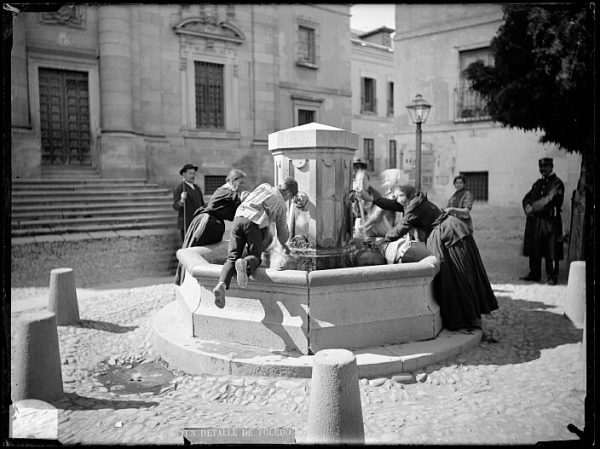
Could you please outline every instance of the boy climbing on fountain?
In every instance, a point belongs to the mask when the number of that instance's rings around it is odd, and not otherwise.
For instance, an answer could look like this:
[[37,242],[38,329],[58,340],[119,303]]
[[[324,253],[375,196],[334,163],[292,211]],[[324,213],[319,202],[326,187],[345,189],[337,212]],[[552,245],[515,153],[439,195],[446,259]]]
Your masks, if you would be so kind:
[[[236,211],[230,236],[227,259],[222,267],[218,283],[213,290],[215,298],[215,305],[220,308],[225,307],[225,290],[229,288],[233,273],[236,272],[238,285],[242,288],[247,288],[248,276],[252,275],[260,265],[263,248],[263,243],[266,237],[271,223],[275,223],[278,239],[285,253],[289,254],[289,248],[286,243],[289,238],[289,231],[286,221],[287,201],[291,200],[298,192],[298,183],[292,178],[286,178],[277,187],[273,187],[267,183],[262,184],[249,194]],[[247,256],[241,257],[246,246],[248,247]]]

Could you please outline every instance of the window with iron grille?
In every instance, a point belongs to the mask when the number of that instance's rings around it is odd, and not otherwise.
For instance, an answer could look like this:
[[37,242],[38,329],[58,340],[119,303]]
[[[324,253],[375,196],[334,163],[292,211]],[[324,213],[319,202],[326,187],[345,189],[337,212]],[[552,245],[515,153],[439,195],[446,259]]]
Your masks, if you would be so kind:
[[374,148],[374,139],[368,138],[363,139],[364,152],[364,156],[368,165],[368,170],[373,172],[375,164],[374,161],[375,161]]
[[299,25],[298,30],[298,57],[297,61],[300,63],[315,65],[316,63],[316,52],[315,29],[307,26]]
[[220,187],[226,182],[226,176],[210,176],[208,175],[204,177],[204,195],[211,195]]
[[389,168],[397,168],[397,156],[396,141],[394,140],[390,140],[389,143]]
[[480,172],[460,172],[460,174],[464,176],[466,181],[465,189],[469,190],[472,194],[475,201],[488,201],[488,171],[482,171]]
[[394,83],[392,82],[388,82],[388,88],[387,109],[387,116],[393,116],[394,114]]
[[361,80],[361,113],[367,112],[374,113],[376,112],[376,80],[372,78],[362,77]]
[[315,120],[315,110],[298,109],[298,125],[301,125],[314,122]]
[[460,64],[460,77],[459,86],[456,90],[456,116],[457,120],[489,120],[489,115],[485,99],[478,93],[472,90],[470,83],[466,78],[463,71],[473,62],[480,60],[486,65],[493,65],[493,57],[489,47],[463,51],[459,52]]
[[224,95],[224,65],[199,61],[195,61],[195,68],[196,116],[196,127],[200,129],[205,128],[225,128]]

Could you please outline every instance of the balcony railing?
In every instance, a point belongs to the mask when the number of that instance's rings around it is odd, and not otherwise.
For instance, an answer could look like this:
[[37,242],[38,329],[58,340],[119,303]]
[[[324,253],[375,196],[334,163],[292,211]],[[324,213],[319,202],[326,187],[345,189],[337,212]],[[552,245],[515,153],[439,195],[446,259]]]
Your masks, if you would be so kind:
[[455,89],[456,115],[456,121],[490,120],[490,116],[488,111],[486,102],[482,96],[477,92],[474,91],[467,87],[463,86]]

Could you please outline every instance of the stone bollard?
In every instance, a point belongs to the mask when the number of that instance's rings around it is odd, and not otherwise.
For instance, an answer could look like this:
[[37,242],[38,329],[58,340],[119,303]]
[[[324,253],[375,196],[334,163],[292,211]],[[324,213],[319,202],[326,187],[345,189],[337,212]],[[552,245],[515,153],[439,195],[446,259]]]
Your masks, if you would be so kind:
[[49,305],[48,309],[56,315],[56,321],[57,325],[67,325],[76,324],[80,322],[77,296],[75,286],[75,282],[73,269],[69,268],[58,268],[51,270],[49,293]]
[[364,444],[364,430],[356,359],[352,352],[344,349],[327,349],[317,352],[313,359],[310,401],[309,406],[307,437],[307,444]]
[[15,322],[16,334],[16,351],[13,357],[13,368],[11,380],[11,397],[13,402],[28,399],[36,399],[48,402],[54,401],[63,397],[63,387],[59,347],[55,314],[44,311],[25,314]]
[[582,329],[585,323],[586,295],[586,265],[585,261],[573,261],[570,265],[564,313],[573,323],[577,328]]

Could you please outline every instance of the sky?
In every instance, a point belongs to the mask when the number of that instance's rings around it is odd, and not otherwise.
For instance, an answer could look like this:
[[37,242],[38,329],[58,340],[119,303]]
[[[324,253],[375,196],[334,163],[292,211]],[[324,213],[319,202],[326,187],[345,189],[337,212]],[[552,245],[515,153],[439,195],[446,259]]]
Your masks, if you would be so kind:
[[395,27],[395,4],[355,4],[350,9],[351,15],[350,24],[352,29],[355,29],[361,31],[369,31],[384,26],[394,29]]

